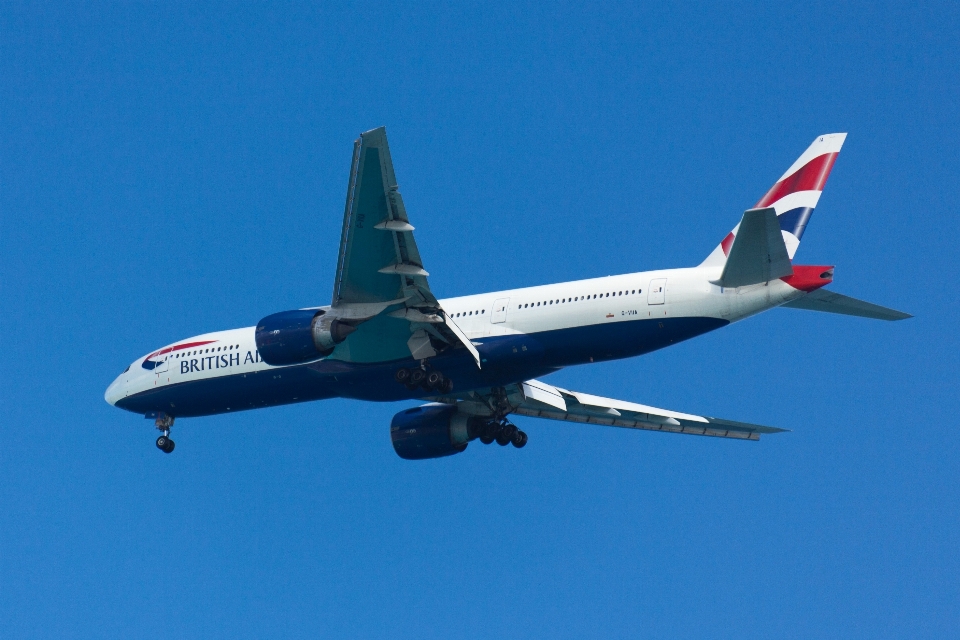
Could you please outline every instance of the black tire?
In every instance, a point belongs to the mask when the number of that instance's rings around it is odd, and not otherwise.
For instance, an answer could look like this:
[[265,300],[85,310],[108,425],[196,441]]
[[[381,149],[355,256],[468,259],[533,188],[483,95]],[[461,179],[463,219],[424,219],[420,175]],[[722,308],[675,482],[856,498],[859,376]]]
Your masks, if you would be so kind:
[[431,371],[426,377],[424,385],[429,389],[441,389],[445,379],[441,373],[437,371]]
[[442,389],[441,389],[444,394],[448,394],[452,392],[454,386],[452,380],[446,377],[443,382]]
[[167,445],[165,449],[164,447],[164,452],[170,454],[168,453],[172,453],[175,447],[175,442],[171,439],[167,438]]
[[513,446],[519,449],[524,447],[528,441],[528,437],[526,433],[520,430],[517,430],[516,434],[512,441]]
[[421,385],[426,377],[426,373],[421,369],[414,369],[411,373],[409,380],[409,384],[413,386],[414,388]]
[[498,445],[505,446],[512,441],[513,433],[511,429],[515,430],[516,428],[508,424],[498,430],[496,441]]
[[157,448],[162,451],[166,451],[167,444],[170,440],[166,437],[161,435],[157,438],[156,443]]
[[489,435],[489,434],[485,433],[479,436],[480,442],[486,445],[492,444],[494,442],[494,438]]
[[395,376],[395,381],[401,384],[406,384],[411,376],[410,370],[406,368],[401,368],[396,371]]

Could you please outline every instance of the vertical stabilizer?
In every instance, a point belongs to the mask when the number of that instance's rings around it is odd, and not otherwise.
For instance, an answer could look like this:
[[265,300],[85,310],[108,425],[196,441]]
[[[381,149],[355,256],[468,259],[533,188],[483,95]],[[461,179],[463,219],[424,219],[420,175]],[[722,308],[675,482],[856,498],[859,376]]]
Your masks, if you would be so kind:
[[[789,259],[793,259],[805,229],[818,202],[833,165],[846,137],[846,133],[820,135],[755,205],[753,209],[773,208],[776,212]],[[738,224],[700,266],[724,266],[739,228]]]

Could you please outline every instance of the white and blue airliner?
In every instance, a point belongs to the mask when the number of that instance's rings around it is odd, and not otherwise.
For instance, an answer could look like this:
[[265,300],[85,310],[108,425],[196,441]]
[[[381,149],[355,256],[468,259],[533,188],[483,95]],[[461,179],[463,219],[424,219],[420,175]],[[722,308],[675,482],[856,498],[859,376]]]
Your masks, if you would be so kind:
[[538,379],[564,367],[642,355],[711,331],[777,306],[895,320],[911,316],[823,289],[833,278],[833,266],[801,266],[791,262],[847,134],[820,135],[699,266],[612,276],[437,300],[432,291],[398,187],[385,133],[383,127],[362,134],[355,143],[331,304],[270,314],[253,326],[200,335],[165,346],[135,360],[107,389],[105,397],[109,404],[150,418],[161,432],[155,445],[167,454],[175,448],[169,432],[175,420],[337,397],[371,401],[425,400],[429,403],[396,414],[389,429],[395,451],[405,459],[435,458],[463,452],[471,440],[524,447],[528,436],[507,419],[515,415],[638,429],[753,440],[782,429],[673,411],[559,388]]

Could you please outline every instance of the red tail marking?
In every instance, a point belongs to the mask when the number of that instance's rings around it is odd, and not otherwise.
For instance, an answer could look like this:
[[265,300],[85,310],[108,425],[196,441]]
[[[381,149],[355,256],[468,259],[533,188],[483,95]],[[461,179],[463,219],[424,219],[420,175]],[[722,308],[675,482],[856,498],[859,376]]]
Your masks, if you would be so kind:
[[722,249],[725,256],[729,255],[730,248],[735,238],[735,237],[732,231],[722,240],[721,245]]
[[836,159],[838,153],[834,152],[821,155],[811,160],[792,175],[775,184],[759,201],[754,208],[764,208],[790,194],[800,191],[822,191]]
[[793,275],[783,277],[780,279],[795,289],[807,292],[811,292],[832,282],[834,271],[834,266],[819,266],[793,265]]

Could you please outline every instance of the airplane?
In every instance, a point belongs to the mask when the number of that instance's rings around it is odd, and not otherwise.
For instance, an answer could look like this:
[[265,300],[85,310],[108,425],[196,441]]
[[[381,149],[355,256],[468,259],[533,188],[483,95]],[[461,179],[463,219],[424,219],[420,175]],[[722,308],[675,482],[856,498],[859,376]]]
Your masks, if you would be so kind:
[[153,420],[160,433],[155,445],[166,454],[175,450],[170,431],[176,418],[191,418],[337,397],[371,401],[426,400],[425,404],[396,413],[389,432],[395,452],[403,459],[432,459],[464,452],[471,440],[523,448],[529,437],[507,419],[512,415],[665,432],[753,440],[784,429],[685,413],[559,388],[538,379],[565,367],[639,356],[706,333],[778,306],[898,321],[913,316],[824,289],[834,278],[834,266],[793,264],[793,258],[847,134],[820,135],[698,266],[626,274],[443,299],[434,296],[397,183],[384,127],[362,133],[354,145],[331,304],[268,314],[254,326],[198,335],[160,348],[134,361],[107,387],[107,403]]

